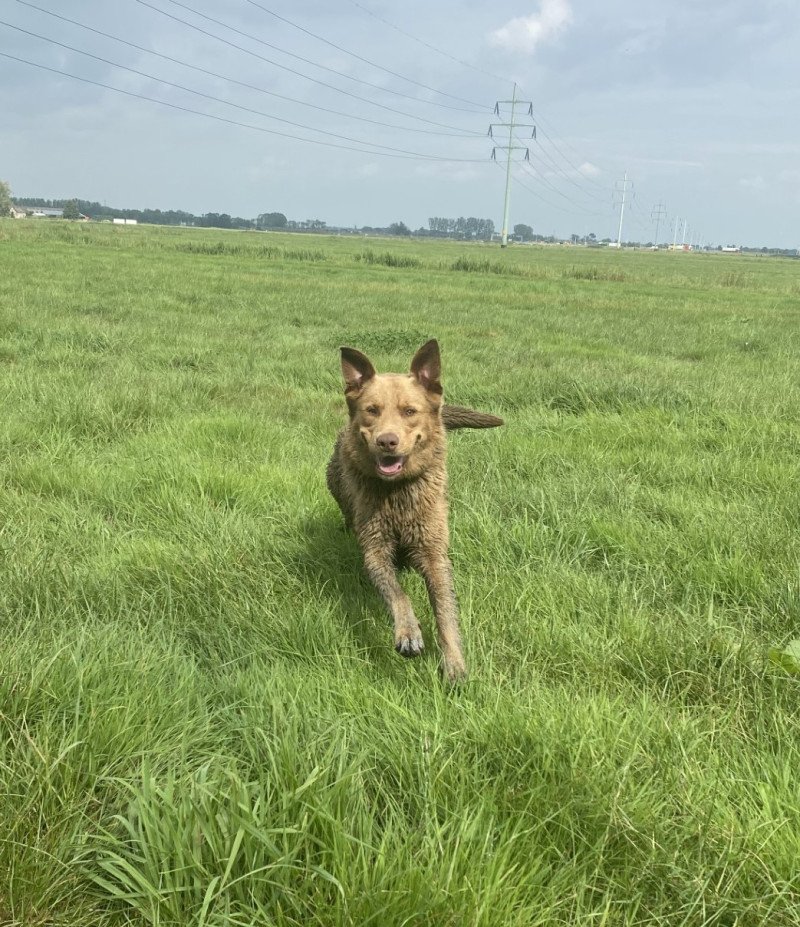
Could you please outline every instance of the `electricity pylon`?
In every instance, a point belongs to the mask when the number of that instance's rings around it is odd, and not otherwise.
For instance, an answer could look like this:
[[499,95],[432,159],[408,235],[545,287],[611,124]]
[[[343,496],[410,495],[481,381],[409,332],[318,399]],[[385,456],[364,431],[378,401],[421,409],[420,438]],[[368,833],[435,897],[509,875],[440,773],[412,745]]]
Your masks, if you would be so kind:
[[615,195],[621,193],[620,217],[618,233],[617,247],[621,249],[622,231],[626,196],[629,187],[633,186],[632,182],[627,180],[627,172],[625,172],[622,181],[617,181],[615,185]]
[[656,249],[658,246],[658,239],[659,223],[667,216],[665,204],[659,202],[658,204],[654,206],[651,212],[651,220],[655,221],[655,242],[654,242]]
[[488,133],[489,137],[494,138],[493,129],[508,129],[508,144],[493,146],[491,158],[496,160],[496,153],[498,149],[505,150],[507,155],[506,176],[503,221],[501,237],[501,247],[507,247],[510,203],[511,175],[512,151],[517,150],[525,150],[525,160],[530,160],[529,150],[526,146],[514,144],[515,134],[515,129],[531,129],[531,139],[536,139],[536,130],[535,125],[528,123],[521,123],[517,121],[517,108],[523,106],[527,107],[526,117],[532,118],[532,102],[517,100],[516,95],[517,86],[515,82],[511,101],[497,101],[494,110],[495,115],[501,116],[500,106],[510,106],[509,122],[490,123]]

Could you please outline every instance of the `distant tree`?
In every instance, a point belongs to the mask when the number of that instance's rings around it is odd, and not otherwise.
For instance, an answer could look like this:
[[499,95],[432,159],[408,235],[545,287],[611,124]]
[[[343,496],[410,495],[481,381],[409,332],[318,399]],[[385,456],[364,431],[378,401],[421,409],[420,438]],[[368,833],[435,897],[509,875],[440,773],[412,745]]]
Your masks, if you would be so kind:
[[227,214],[206,213],[199,219],[199,224],[204,227],[213,227],[225,229],[232,229],[232,223],[231,216]]
[[75,220],[79,219],[81,214],[78,205],[78,201],[73,199],[66,202],[63,208],[63,218],[70,220]]
[[256,221],[256,227],[261,230],[266,229],[286,229],[288,222],[287,218],[284,214],[277,212],[259,214]]
[[430,232],[435,235],[442,236],[447,235],[451,230],[451,225],[454,221],[449,219],[440,217],[434,217],[428,219]]
[[438,237],[454,237],[462,239],[478,239],[489,240],[494,232],[494,222],[490,219],[483,219],[475,217],[460,217],[456,219],[440,217],[433,217],[428,219],[429,233]]
[[534,236],[533,230],[531,226],[524,224],[516,224],[513,229],[514,236],[524,241],[532,241]]
[[411,231],[402,221],[393,223],[388,228],[389,235],[404,236],[411,236]]
[[0,217],[9,217],[12,204],[10,187],[8,183],[4,181],[0,181]]

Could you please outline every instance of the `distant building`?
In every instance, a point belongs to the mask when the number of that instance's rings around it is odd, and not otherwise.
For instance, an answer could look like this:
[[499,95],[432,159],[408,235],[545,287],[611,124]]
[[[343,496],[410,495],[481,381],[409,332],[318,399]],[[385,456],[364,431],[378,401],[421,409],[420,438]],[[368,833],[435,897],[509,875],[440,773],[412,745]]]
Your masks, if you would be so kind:
[[139,222],[135,219],[130,219],[115,217],[111,220],[113,224],[122,225],[135,225]]
[[741,246],[725,246],[720,249],[724,253],[741,253]]
[[63,218],[63,207],[53,207],[35,206],[37,207],[32,207],[30,215],[34,218]]

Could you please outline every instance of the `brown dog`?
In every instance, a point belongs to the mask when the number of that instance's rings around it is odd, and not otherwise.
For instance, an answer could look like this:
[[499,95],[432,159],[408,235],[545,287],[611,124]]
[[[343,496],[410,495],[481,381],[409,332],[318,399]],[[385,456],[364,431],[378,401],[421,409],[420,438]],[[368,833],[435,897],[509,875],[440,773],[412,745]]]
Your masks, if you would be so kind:
[[347,526],[354,530],[362,550],[367,573],[386,602],[394,621],[395,649],[407,658],[419,655],[423,649],[423,637],[409,599],[396,578],[396,565],[406,560],[423,575],[436,617],[445,675],[452,682],[467,674],[461,645],[451,563],[448,554],[448,528],[445,430],[465,427],[482,428],[502,425],[500,418],[457,406],[443,405],[438,342],[431,340],[421,347],[412,360],[410,374],[378,374],[365,354],[348,347],[341,347],[341,362],[350,421],[340,432],[327,471],[327,483],[342,512]]

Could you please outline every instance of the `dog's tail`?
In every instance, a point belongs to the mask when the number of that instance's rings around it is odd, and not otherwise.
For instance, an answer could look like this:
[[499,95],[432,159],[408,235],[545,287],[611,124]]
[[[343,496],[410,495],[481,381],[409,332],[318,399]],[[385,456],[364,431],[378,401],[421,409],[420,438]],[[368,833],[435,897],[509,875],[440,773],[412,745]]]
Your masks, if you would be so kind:
[[464,428],[470,428],[477,429],[498,427],[504,424],[503,419],[494,415],[477,411],[461,406],[445,404],[442,409],[442,418],[446,431]]

